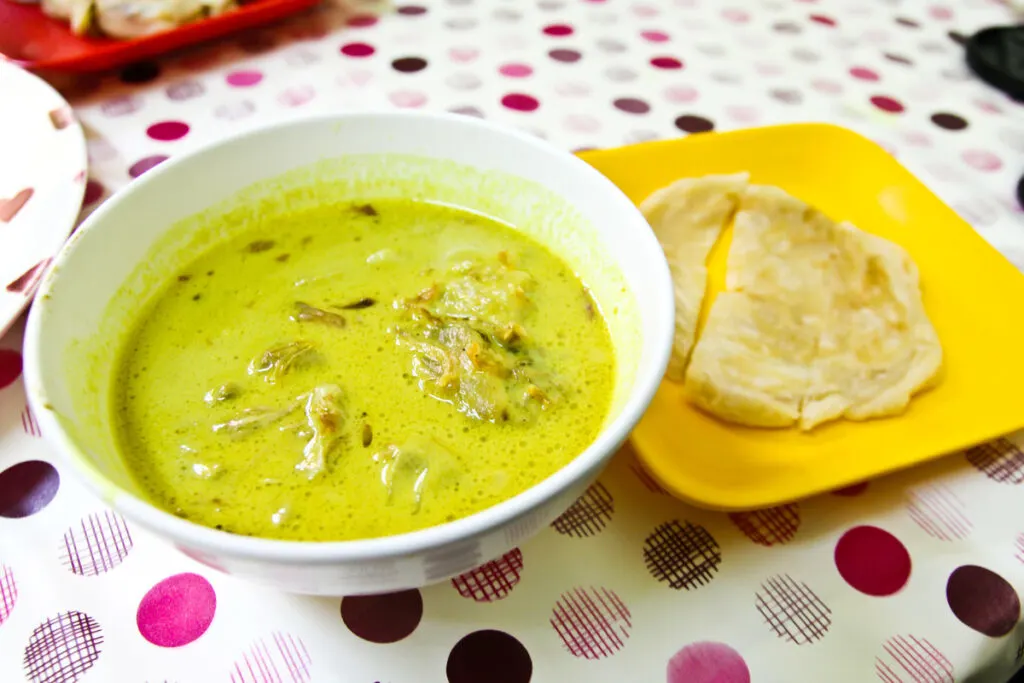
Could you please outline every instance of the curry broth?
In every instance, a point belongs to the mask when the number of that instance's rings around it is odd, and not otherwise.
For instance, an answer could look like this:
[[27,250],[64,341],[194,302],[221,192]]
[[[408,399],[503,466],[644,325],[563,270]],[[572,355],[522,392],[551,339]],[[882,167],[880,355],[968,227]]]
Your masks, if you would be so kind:
[[442,205],[389,198],[368,204],[343,204],[300,211],[217,247],[187,267],[147,309],[124,345],[113,408],[124,460],[141,486],[157,504],[195,522],[241,534],[298,540],[344,540],[402,533],[463,517],[518,494],[564,466],[594,440],[609,410],[615,374],[612,345],[604,320],[575,274],[548,250],[516,230],[481,215]]

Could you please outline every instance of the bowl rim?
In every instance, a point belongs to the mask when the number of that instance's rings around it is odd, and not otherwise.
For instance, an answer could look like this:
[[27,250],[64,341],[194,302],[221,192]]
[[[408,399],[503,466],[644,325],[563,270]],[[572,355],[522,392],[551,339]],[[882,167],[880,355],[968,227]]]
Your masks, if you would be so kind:
[[[669,360],[674,332],[673,286],[667,262],[656,238],[637,207],[609,179],[577,156],[524,132],[506,126],[456,114],[382,110],[312,115],[276,122],[226,136],[169,159],[126,186],[92,213],[57,255],[39,288],[27,322],[24,345],[24,374],[27,398],[45,438],[53,445],[60,458],[92,492],[133,521],[167,539],[216,554],[242,559],[288,564],[326,564],[394,559],[473,539],[516,521],[583,480],[595,475],[628,436],[654,396]],[[331,123],[338,124],[366,118],[387,119],[390,126],[414,119],[479,129],[513,139],[517,143],[549,155],[560,156],[574,172],[586,178],[595,190],[608,194],[626,216],[633,214],[636,231],[636,247],[650,263],[648,273],[659,296],[651,302],[651,338],[640,351],[654,354],[646,372],[638,368],[633,387],[619,413],[586,449],[545,479],[514,496],[468,516],[431,527],[395,535],[340,541],[300,541],[236,535],[177,517],[112,482],[94,467],[85,453],[65,431],[51,409],[47,408],[45,387],[56,379],[43,379],[47,373],[40,363],[43,334],[54,284],[60,280],[63,265],[74,258],[80,238],[91,235],[123,201],[142,188],[161,182],[164,176],[181,165],[191,164],[230,145],[249,140],[258,146],[260,139],[291,129]]]

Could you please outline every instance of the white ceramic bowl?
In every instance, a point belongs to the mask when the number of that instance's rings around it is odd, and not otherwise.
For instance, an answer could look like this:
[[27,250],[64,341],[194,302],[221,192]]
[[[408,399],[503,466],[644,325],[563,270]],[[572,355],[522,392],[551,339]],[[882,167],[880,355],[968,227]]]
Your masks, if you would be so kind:
[[[337,595],[381,592],[425,585],[457,575],[505,552],[548,524],[585,490],[630,432],[650,402],[667,364],[673,330],[672,284],[661,249],[639,211],[611,182],[579,159],[527,135],[466,117],[389,112],[330,116],[290,122],[239,135],[163,164],[107,201],[70,240],[43,283],[30,316],[25,343],[25,374],[29,399],[46,438],[57,448],[67,468],[128,520],[165,538],[194,559],[231,574],[297,593]],[[258,200],[316,181],[310,200],[316,202],[325,193],[363,199],[368,178],[380,197],[391,187],[493,213],[544,242],[578,271],[607,317],[616,353],[617,378],[612,410],[598,438],[584,452],[547,479],[510,500],[454,522],[399,536],[344,542],[291,542],[236,536],[187,522],[148,503],[135,485],[116,450],[109,410],[118,331],[125,329],[135,310],[205,246],[223,237],[209,232],[209,216],[258,206]]]

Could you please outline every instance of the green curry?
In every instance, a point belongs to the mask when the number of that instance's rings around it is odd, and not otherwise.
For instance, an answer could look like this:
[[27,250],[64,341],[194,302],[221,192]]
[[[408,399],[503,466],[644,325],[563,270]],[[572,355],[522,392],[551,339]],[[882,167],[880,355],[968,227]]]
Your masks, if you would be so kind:
[[388,198],[367,204],[325,206],[292,214],[263,229],[214,248],[185,269],[146,310],[125,343],[112,406],[125,459],[137,480],[157,504],[186,519],[234,533],[282,539],[328,541],[392,535],[451,521],[508,499],[547,477],[578,455],[597,435],[609,408],[614,379],[612,346],[606,324],[583,285],[561,260],[522,233],[481,215],[442,205]]

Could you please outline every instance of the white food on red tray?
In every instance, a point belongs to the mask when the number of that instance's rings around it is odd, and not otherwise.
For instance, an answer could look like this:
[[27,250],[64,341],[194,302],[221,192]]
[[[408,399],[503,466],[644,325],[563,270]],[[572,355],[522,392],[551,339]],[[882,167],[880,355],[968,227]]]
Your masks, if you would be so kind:
[[43,11],[51,16],[68,21],[72,30],[78,34],[97,33],[119,39],[131,39],[175,28],[194,21],[224,13],[237,7],[235,0],[42,0]]

